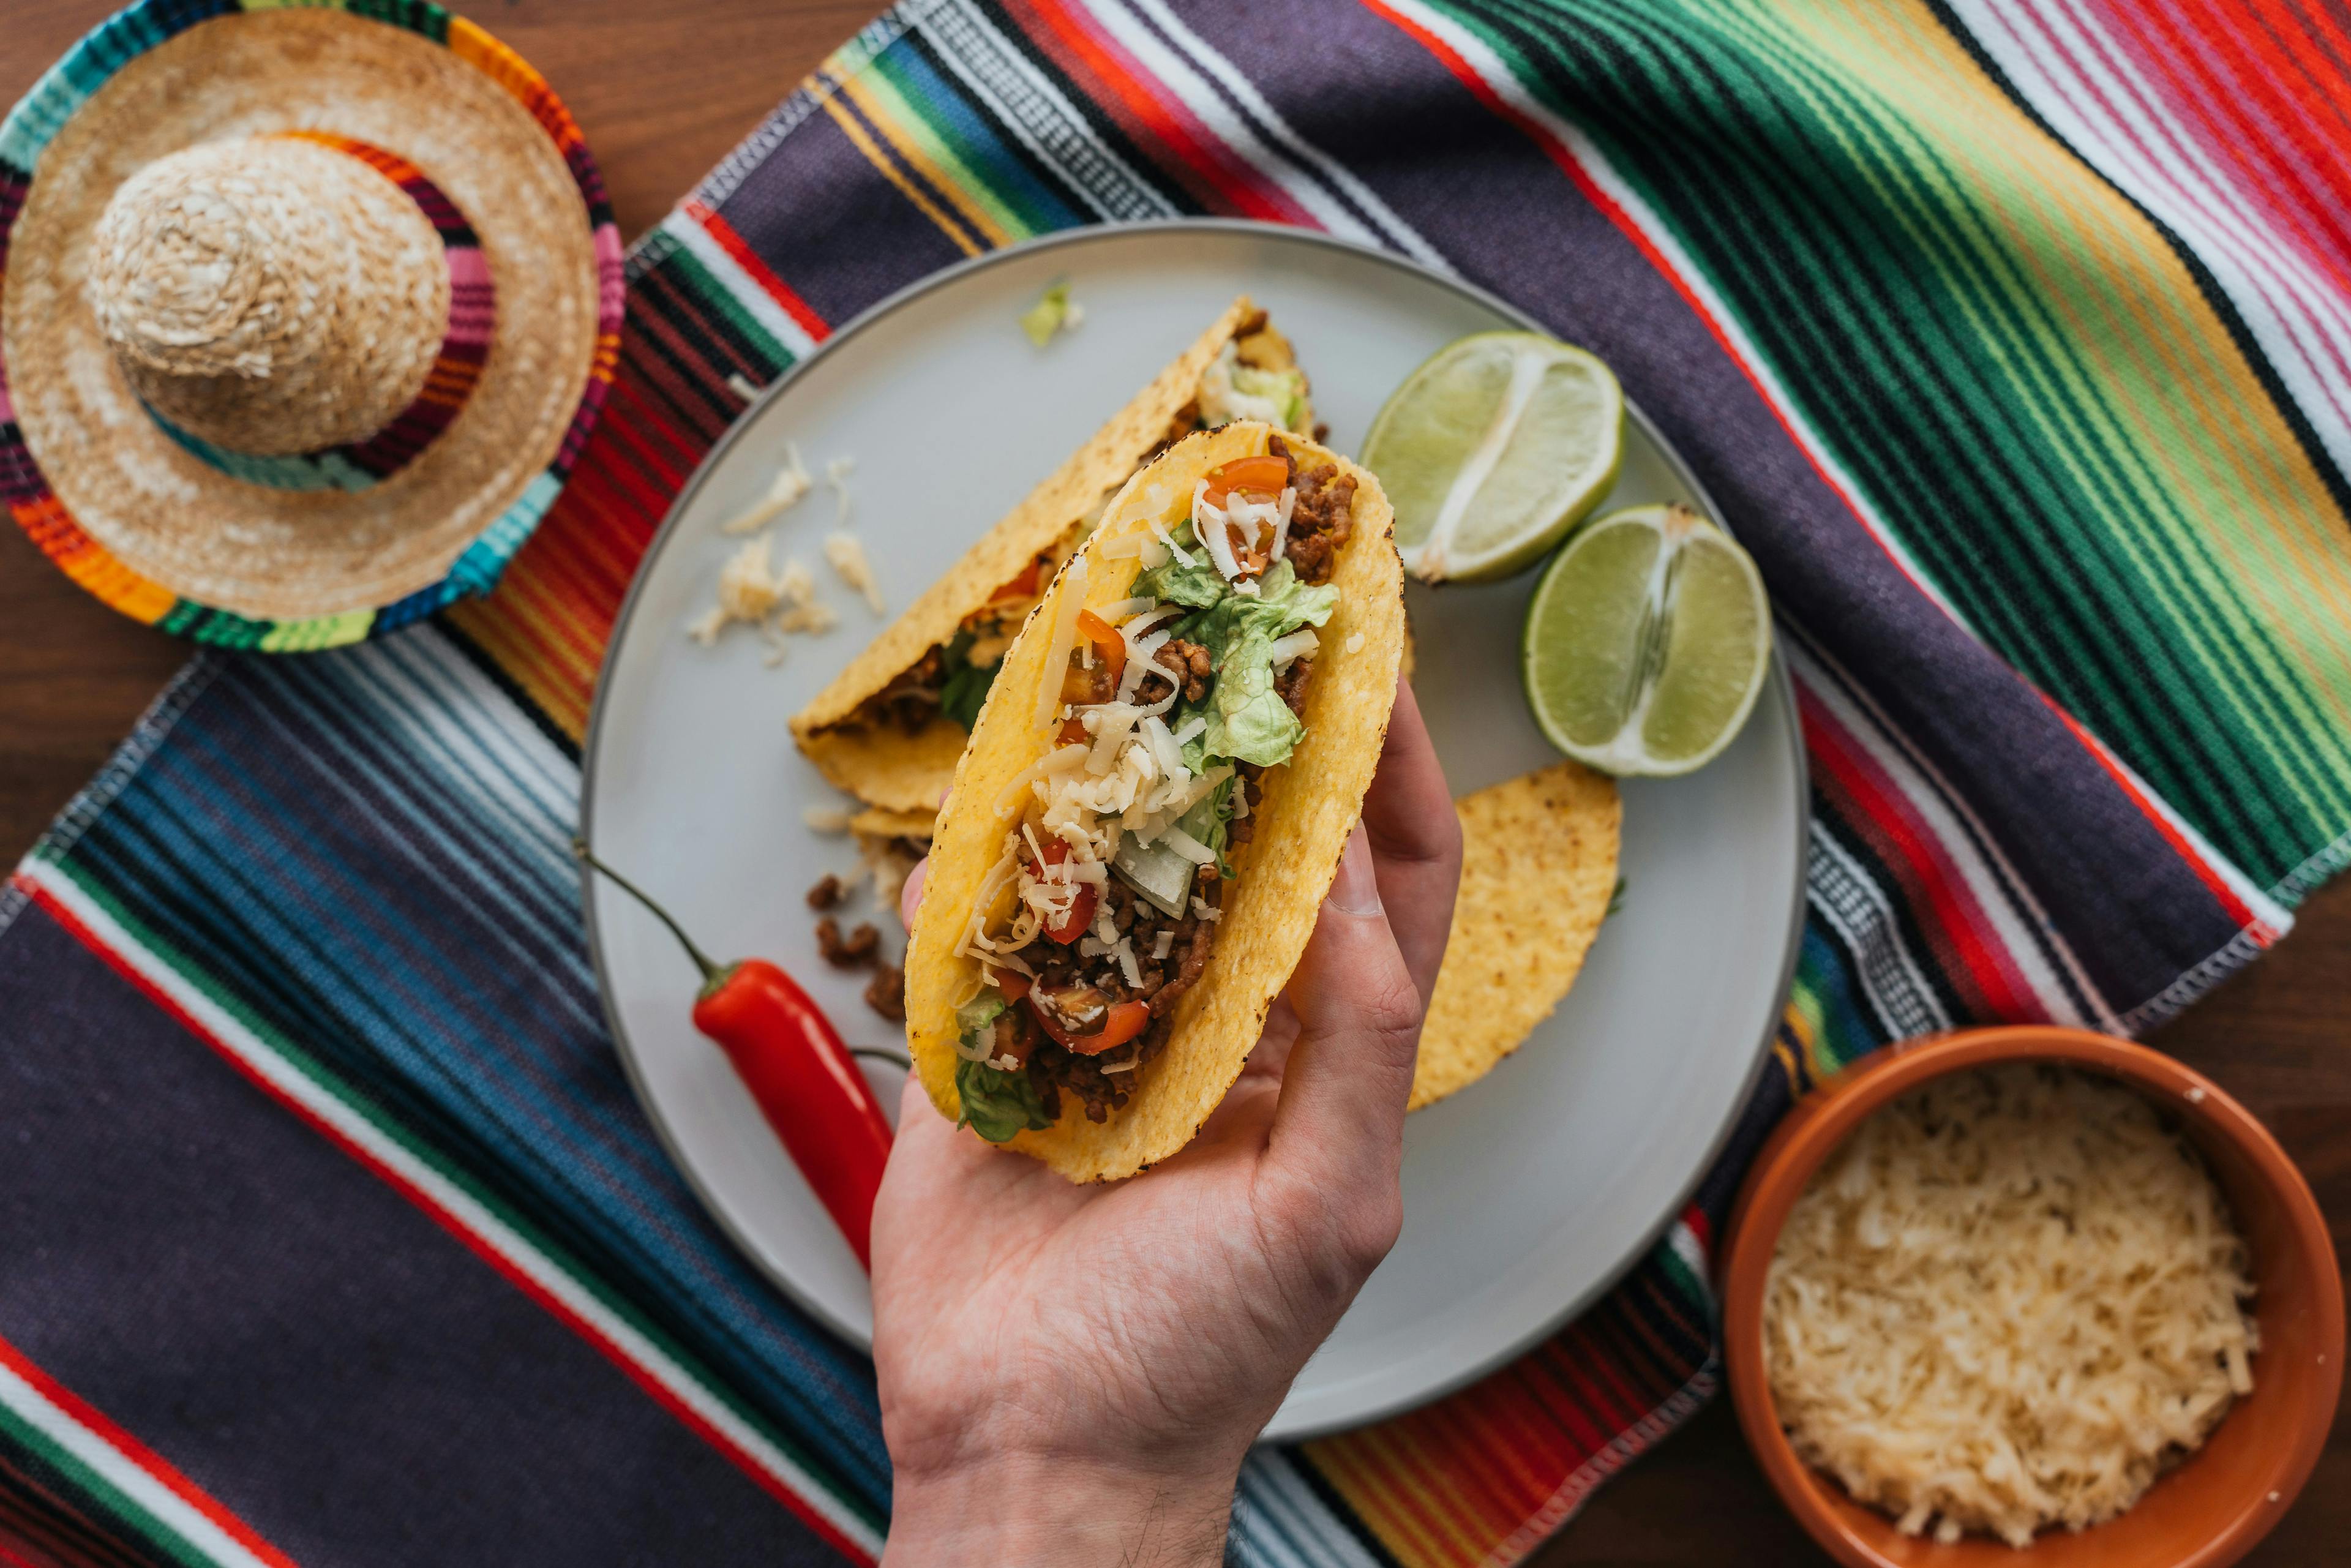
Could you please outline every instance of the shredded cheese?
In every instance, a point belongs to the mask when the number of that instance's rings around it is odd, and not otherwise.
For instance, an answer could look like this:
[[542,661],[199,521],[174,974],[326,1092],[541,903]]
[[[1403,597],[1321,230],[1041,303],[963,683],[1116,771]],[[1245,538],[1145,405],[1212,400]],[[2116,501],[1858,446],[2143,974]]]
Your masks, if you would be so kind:
[[687,626],[688,633],[705,646],[713,643],[727,625],[737,622],[758,624],[783,601],[788,582],[773,568],[770,536],[763,535],[746,541],[722,566],[718,578],[716,603]]
[[[775,477],[762,500],[746,512],[720,525],[719,532],[728,535],[746,535],[753,533],[801,500],[812,486],[795,444],[786,443],[787,465]],[[757,388],[744,394],[747,401],[757,396]]]
[[825,466],[825,482],[836,496],[836,526],[846,526],[851,514],[852,501],[847,481],[855,465],[853,458],[844,455],[831,460]]
[[1088,571],[1086,558],[1080,556],[1072,559],[1064,570],[1047,656],[1040,676],[1036,721],[1040,727],[1050,724],[1061,700],[1061,692],[1076,635],[1078,615],[1083,608]]
[[1319,639],[1311,627],[1303,627],[1275,641],[1269,647],[1276,670],[1283,669],[1299,658],[1312,658],[1319,650]]
[[1949,1542],[1968,1530],[1991,1531],[2019,1548],[2050,1524],[2080,1530],[2128,1510],[2159,1474],[2199,1447],[2237,1396],[2250,1391],[2259,1328],[2241,1305],[2252,1294],[2246,1246],[2204,1164],[2146,1100],[2116,1083],[2066,1070],[2023,1065],[1952,1075],[1872,1116],[1816,1174],[1783,1227],[1766,1286],[1764,1350],[1775,1405],[1798,1452],[1910,1532]]
[[837,532],[828,536],[824,544],[824,557],[846,585],[862,594],[871,611],[878,616],[885,612],[886,607],[862,543],[852,536]]
[[1233,552],[1230,538],[1230,521],[1226,512],[1211,504],[1207,499],[1207,480],[1196,481],[1193,504],[1193,521],[1196,534],[1207,551],[1218,573],[1228,581],[1237,581],[1244,575],[1241,567]]

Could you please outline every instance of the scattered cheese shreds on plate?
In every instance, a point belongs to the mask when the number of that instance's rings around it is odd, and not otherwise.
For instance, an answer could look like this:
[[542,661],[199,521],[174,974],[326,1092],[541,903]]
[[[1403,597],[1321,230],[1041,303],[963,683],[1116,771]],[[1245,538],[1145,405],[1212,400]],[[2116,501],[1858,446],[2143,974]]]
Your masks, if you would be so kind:
[[828,536],[823,546],[826,559],[846,585],[862,595],[870,610],[877,616],[885,613],[886,606],[874,578],[869,559],[861,542],[852,536],[837,532]]
[[837,506],[835,521],[837,526],[845,526],[851,515],[852,500],[847,482],[855,466],[853,458],[844,455],[829,460],[825,468],[825,483],[835,494]]
[[770,536],[763,534],[742,544],[721,567],[717,587],[717,603],[688,625],[689,635],[705,645],[713,643],[727,625],[737,622],[756,624],[766,618],[785,598],[787,580],[774,571]]
[[746,535],[756,531],[804,498],[813,485],[803,466],[796,444],[786,443],[787,463],[771,483],[768,493],[757,506],[718,527],[721,533],[728,535]]
[[688,634],[705,646],[714,643],[728,625],[739,622],[758,625],[769,648],[765,661],[771,668],[783,661],[787,633],[822,633],[839,623],[836,612],[817,600],[815,578],[806,566],[796,559],[787,559],[779,571],[772,561],[772,535],[763,534],[742,544],[720,569],[716,603],[687,624]]
[[2190,1145],[2132,1090],[2072,1071],[2029,1064],[1950,1074],[1876,1112],[1813,1176],[1782,1228],[1765,1287],[1764,1352],[1774,1406],[1797,1453],[1912,1533],[1949,1542],[1973,1529],[2022,1547],[2052,1524],[2081,1530],[2129,1509],[2158,1475],[2196,1449],[2252,1381],[2249,1358],[2259,1347],[2247,1249],[2215,1182]]

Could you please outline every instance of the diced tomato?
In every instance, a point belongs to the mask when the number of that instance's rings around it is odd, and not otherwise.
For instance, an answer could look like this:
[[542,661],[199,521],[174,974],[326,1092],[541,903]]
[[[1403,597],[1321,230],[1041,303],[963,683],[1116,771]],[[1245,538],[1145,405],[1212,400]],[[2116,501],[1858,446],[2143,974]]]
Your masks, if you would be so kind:
[[1149,1005],[1142,1000],[1113,1003],[1109,1009],[1103,1026],[1098,1032],[1061,1040],[1065,1047],[1080,1054],[1097,1055],[1132,1040],[1147,1028],[1151,1020]]
[[1033,559],[1028,567],[996,591],[987,601],[991,604],[1008,601],[1034,596],[1045,563],[1041,560]]
[[[1072,944],[1091,927],[1096,905],[1097,891],[1092,884],[1081,884],[1064,919],[1044,925],[1044,934],[1058,944]],[[1044,865],[1057,865],[1065,862],[1069,855],[1068,846],[1058,838],[1044,843]],[[1031,869],[1041,878],[1041,869],[1032,859]]]
[[1074,716],[1064,721],[1057,734],[1057,744],[1064,746],[1074,744],[1086,744],[1091,740],[1081,720]]
[[1123,673],[1127,655],[1125,643],[1119,632],[1091,610],[1081,610],[1076,622],[1079,632],[1093,644],[1102,664],[1107,668],[1111,679],[1114,684]]
[[1007,968],[996,971],[998,988],[1008,1002],[1019,1002],[1027,995],[1033,983],[1031,978],[1014,970]]
[[1215,467],[1206,476],[1207,487],[1206,499],[1212,505],[1221,507],[1228,496],[1236,491],[1273,499],[1290,484],[1290,465],[1285,458],[1269,454],[1230,460]]
[[1102,1027],[1090,1033],[1073,1033],[1057,1021],[1052,1009],[1040,1004],[1034,992],[1029,992],[1026,1006],[1031,1018],[1045,1034],[1065,1048],[1079,1054],[1097,1055],[1133,1040],[1148,1028],[1151,1019],[1148,1004],[1141,1001],[1113,1002],[1103,1011]]
[[1252,535],[1253,544],[1245,539],[1238,525],[1225,524],[1228,544],[1237,562],[1244,573],[1254,573],[1263,570],[1270,557],[1270,539],[1260,533]]

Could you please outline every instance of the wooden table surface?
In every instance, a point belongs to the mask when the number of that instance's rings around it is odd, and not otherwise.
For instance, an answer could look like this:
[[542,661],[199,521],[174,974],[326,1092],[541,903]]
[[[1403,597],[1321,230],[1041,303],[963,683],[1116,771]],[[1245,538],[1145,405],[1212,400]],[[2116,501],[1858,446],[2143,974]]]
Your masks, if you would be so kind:
[[[566,99],[598,153],[624,235],[641,234],[833,47],[872,16],[868,0],[511,0],[474,5],[470,13],[530,59]],[[16,530],[0,528],[0,855],[12,862],[105,758],[140,711],[188,654],[184,645],[107,611],[48,566]],[[2150,1040],[2216,1079],[2269,1124],[2318,1190],[2341,1254],[2351,1257],[2351,878],[2311,898],[2286,942]],[[1605,1488],[1534,1561],[1540,1564],[1752,1564],[1823,1561],[1782,1511],[1742,1446],[1726,1401],[1720,1401]],[[2271,1568],[2311,1568],[2351,1560],[2351,1401],[2346,1401],[2319,1469],[2297,1507],[2247,1562]],[[12,101],[80,34],[114,7],[105,0],[7,0],[0,32],[0,102]]]

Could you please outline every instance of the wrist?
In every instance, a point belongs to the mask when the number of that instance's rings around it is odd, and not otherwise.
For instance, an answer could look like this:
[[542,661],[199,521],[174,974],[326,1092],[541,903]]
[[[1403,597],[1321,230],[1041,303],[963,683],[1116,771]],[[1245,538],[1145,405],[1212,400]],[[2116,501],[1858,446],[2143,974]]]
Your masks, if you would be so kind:
[[1192,1474],[1069,1458],[1008,1459],[930,1475],[897,1472],[883,1568],[922,1568],[934,1563],[1000,1563],[1039,1568],[1117,1563],[1136,1568],[1216,1568],[1222,1559],[1238,1465]]

